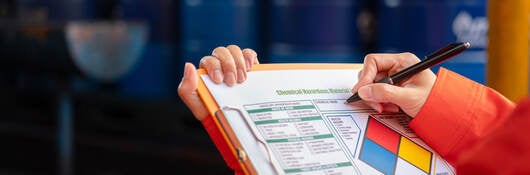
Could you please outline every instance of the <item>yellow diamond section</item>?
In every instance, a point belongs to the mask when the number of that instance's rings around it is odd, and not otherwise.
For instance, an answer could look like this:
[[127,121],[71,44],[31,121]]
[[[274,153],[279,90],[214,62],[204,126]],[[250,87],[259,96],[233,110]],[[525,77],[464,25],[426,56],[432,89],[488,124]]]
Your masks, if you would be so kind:
[[432,157],[432,153],[420,146],[408,139],[404,137],[401,138],[398,154],[399,156],[400,157],[413,165],[419,168],[428,174],[430,174],[431,162]]

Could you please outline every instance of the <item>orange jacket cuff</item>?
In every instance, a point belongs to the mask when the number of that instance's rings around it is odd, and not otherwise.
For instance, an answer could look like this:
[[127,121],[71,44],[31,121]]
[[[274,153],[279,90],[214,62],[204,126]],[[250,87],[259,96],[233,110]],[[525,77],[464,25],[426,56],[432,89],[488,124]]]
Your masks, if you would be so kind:
[[480,139],[496,128],[502,123],[507,115],[513,108],[514,104],[493,90],[489,88],[448,70],[440,67],[436,81],[430,94],[421,110],[417,115],[409,124],[412,129],[429,145],[434,149],[448,161],[453,164],[460,153],[468,149]]

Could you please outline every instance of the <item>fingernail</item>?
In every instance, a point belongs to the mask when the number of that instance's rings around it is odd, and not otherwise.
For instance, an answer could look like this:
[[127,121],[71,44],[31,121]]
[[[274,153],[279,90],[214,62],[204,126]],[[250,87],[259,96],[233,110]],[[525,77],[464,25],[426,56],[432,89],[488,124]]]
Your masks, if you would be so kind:
[[241,69],[237,69],[237,78],[239,83],[243,82],[245,79],[245,74],[243,70]]
[[215,70],[214,73],[214,80],[217,84],[218,83],[222,82],[223,78],[223,74],[222,73],[220,70]]
[[250,71],[251,69],[251,63],[248,61],[246,61],[246,71]]
[[184,73],[183,78],[186,77],[188,77],[190,73],[189,68],[188,69],[189,65],[187,62],[184,67]]
[[229,87],[230,86],[231,86],[235,84],[236,80],[235,74],[233,72],[229,72],[225,74],[225,81]]
[[253,60],[252,54],[248,51],[247,50],[244,54],[245,59],[246,61],[247,59],[246,64],[247,71],[251,71],[250,70],[252,67],[252,65],[250,61],[247,61],[249,60]]
[[368,100],[369,101],[373,100],[372,92],[372,88],[364,86],[364,87],[359,88],[358,93],[360,97],[364,100]]

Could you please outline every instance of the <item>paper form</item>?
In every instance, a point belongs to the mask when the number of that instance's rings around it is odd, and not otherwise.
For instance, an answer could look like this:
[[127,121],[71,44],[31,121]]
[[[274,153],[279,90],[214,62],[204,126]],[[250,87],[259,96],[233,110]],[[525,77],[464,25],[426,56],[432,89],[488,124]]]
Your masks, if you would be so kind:
[[[377,114],[368,107],[358,103],[353,104],[344,104],[345,100],[353,94],[349,91],[357,81],[358,69],[294,69],[292,70],[264,70],[247,72],[247,79],[244,83],[229,87],[224,84],[215,84],[205,75],[200,75],[206,86],[217,103],[222,110],[225,117],[240,142],[258,174],[404,174],[454,174],[453,169],[414,134],[407,125],[411,118],[403,114]],[[260,144],[257,139],[263,140],[267,145]],[[256,134],[257,138],[252,133]]]

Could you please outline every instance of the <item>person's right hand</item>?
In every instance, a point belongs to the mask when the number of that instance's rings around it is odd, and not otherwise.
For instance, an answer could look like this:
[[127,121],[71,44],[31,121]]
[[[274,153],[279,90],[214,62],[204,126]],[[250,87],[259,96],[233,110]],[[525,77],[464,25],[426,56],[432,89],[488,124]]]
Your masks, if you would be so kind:
[[359,95],[367,105],[379,112],[398,112],[400,109],[407,114],[412,117],[416,116],[423,106],[436,80],[436,75],[429,69],[423,71],[413,76],[407,80],[397,85],[393,85],[382,83],[372,83],[393,74],[394,74],[420,61],[414,54],[408,53],[400,53],[398,54],[368,54],[365,58],[363,68],[359,74],[359,81],[352,89],[353,93],[358,92]]

